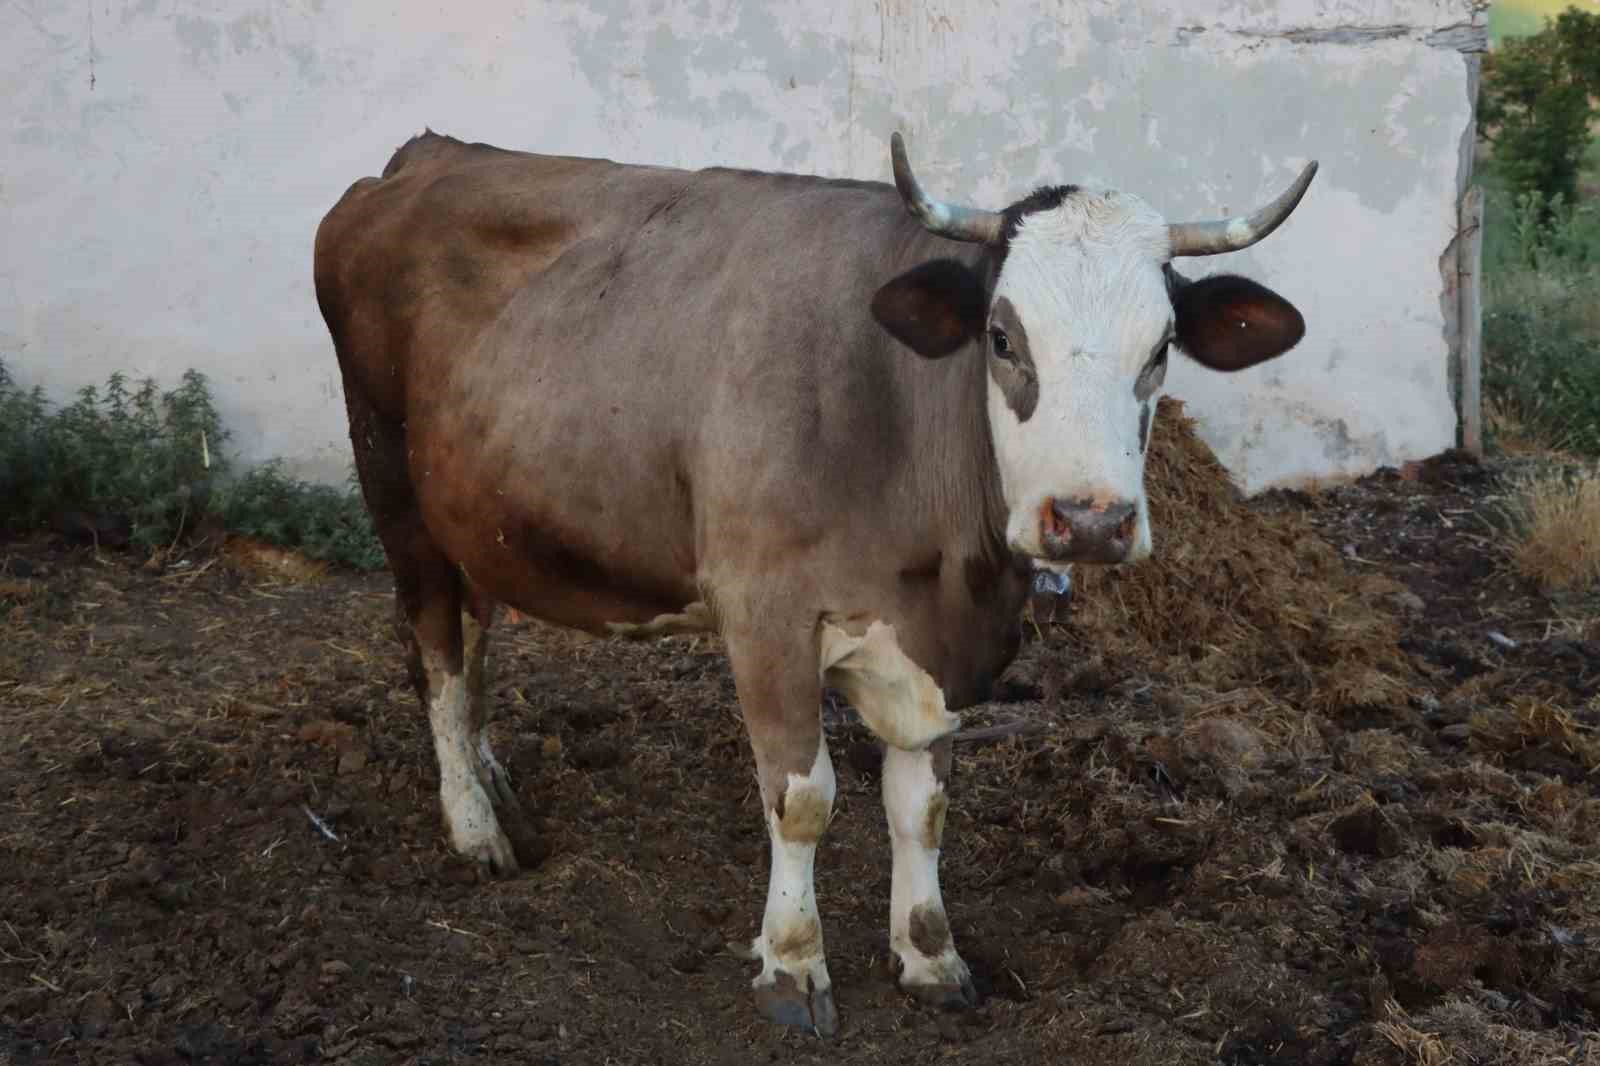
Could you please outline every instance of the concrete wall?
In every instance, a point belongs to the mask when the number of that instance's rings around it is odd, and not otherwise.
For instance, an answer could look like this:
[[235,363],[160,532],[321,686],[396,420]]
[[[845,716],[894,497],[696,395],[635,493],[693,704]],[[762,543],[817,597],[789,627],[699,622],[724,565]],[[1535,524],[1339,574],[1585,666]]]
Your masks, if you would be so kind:
[[904,128],[923,182],[936,195],[999,206],[1047,180],[1114,185],[1140,194],[1173,218],[1213,217],[1250,208],[1279,191],[1309,158],[1323,169],[1293,221],[1256,250],[1188,266],[1191,271],[1239,270],[1272,284],[1304,310],[1311,332],[1290,358],[1227,379],[1180,361],[1168,383],[1202,415],[1205,434],[1249,487],[1362,471],[1439,451],[1455,439],[1440,262],[1454,232],[1463,138],[1471,123],[1468,52],[1482,46],[1471,0],[756,0],[525,2],[474,0],[425,5],[297,0],[12,0],[0,36],[5,131],[0,159],[0,354],[20,379],[63,395],[118,368],[172,382],[190,365],[209,372],[243,458],[289,457],[303,473],[340,479],[349,462],[339,381],[311,288],[310,247],[317,221],[353,178],[378,172],[393,149],[422,127],[519,148],[687,166],[716,163],[888,179],[888,132]]

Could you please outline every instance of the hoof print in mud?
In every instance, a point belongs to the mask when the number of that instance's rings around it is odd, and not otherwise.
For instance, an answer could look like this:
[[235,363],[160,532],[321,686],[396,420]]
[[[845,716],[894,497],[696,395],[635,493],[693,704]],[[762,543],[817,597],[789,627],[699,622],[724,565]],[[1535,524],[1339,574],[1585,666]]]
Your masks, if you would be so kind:
[[833,1037],[838,1031],[838,1018],[831,987],[818,990],[811,986],[810,978],[806,978],[807,990],[802,990],[798,982],[789,974],[779,971],[772,984],[759,986],[755,990],[757,1006],[762,1015],[775,1024],[810,1030],[820,1037]]

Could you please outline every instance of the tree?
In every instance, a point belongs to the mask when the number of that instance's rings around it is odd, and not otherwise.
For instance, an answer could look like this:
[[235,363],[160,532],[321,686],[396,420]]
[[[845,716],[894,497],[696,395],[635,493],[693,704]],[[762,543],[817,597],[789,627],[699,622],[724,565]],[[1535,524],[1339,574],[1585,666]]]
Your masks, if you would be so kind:
[[1576,197],[1579,165],[1590,138],[1590,125],[1598,113],[1593,101],[1600,93],[1600,15],[1570,7],[1533,36],[1507,39],[1485,59],[1479,105],[1479,132],[1493,144],[1496,161],[1515,194],[1538,192],[1547,204],[1559,196],[1570,204]]

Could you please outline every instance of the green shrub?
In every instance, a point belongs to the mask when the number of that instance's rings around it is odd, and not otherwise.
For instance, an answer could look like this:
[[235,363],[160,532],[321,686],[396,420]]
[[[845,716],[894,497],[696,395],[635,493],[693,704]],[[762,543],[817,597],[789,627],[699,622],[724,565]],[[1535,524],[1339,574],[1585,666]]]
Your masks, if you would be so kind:
[[126,376],[112,373],[103,391],[91,386],[81,389],[73,402],[52,413],[40,389],[23,393],[0,363],[0,488],[7,503],[0,522],[13,528],[42,525],[71,510],[126,518],[134,542],[148,547],[177,537],[188,522],[205,510],[214,478],[224,472],[220,446],[226,438],[202,374],[190,369],[178,388],[162,393],[151,378],[130,389]]
[[228,529],[297,550],[309,556],[362,569],[381,569],[387,562],[354,477],[343,489],[293,478],[283,472],[281,461],[274,460],[257,466],[222,490],[216,510]]
[[1496,238],[1485,254],[1484,357],[1484,395],[1547,445],[1600,456],[1600,210],[1593,204],[1571,205],[1559,197],[1549,202],[1536,193],[1525,194],[1508,203],[1505,190],[1492,191],[1487,225]]
[[357,487],[316,485],[287,476],[277,461],[260,465],[234,480],[227,477],[230,465],[222,446],[229,436],[222,427],[203,373],[187,370],[177,388],[163,393],[151,378],[132,388],[122,373],[112,373],[103,389],[82,388],[73,402],[54,411],[40,389],[21,391],[0,359],[0,532],[67,524],[62,517],[78,511],[94,529],[110,518],[138,545],[149,547],[174,542],[202,516],[218,518],[226,528],[300,551],[313,557],[364,569],[381,568],[386,562]]

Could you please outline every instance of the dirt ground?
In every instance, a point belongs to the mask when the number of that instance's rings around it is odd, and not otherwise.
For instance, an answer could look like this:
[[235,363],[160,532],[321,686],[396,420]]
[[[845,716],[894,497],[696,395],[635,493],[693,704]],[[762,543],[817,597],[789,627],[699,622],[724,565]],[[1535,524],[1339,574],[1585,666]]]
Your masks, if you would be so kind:
[[[1600,629],[1591,604],[1553,603],[1506,569],[1495,543],[1505,470],[1448,457],[1317,494],[1275,493],[1236,508],[1242,529],[1294,528],[1293,557],[1321,560],[1294,580],[1311,615],[1135,644],[1139,595],[1218,596],[1188,571],[1157,572],[1158,584],[1087,580],[1074,609],[1035,627],[998,700],[967,713],[970,727],[1028,720],[1035,731],[958,748],[942,873],[953,930],[984,999],[972,1013],[933,1013],[897,991],[885,956],[890,867],[874,742],[845,708],[824,715],[840,782],[837,812],[818,857],[818,893],[842,1028],[832,1044],[761,1022],[747,986],[754,968],[724,947],[755,934],[765,896],[766,838],[730,674],[712,640],[607,643],[528,623],[497,628],[497,745],[536,821],[531,871],[495,882],[450,855],[441,831],[432,748],[392,636],[388,577],[341,572],[292,581],[200,548],[147,567],[137,556],[32,540],[0,548],[0,1063],[443,1063],[466,1059],[549,1064],[1010,1062],[1581,1066],[1600,1063]],[[1343,631],[1332,613],[1347,589],[1379,589]],[[1259,655],[1228,658],[1244,633],[1270,642]],[[1219,577],[1249,607],[1249,573]]]

